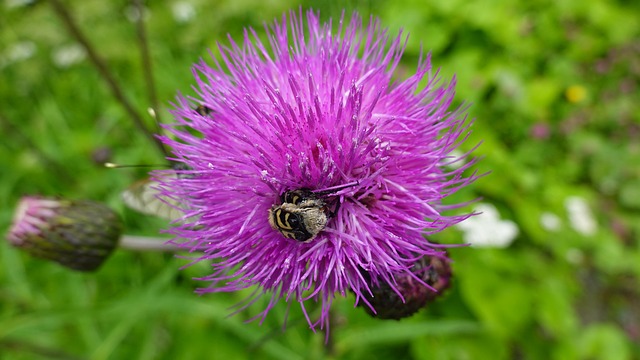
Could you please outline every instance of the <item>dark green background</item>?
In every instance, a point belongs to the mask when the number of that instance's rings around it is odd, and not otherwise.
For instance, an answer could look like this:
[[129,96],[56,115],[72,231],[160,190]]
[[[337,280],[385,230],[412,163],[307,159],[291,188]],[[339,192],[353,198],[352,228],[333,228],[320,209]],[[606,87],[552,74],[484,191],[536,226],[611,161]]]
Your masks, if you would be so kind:
[[[248,293],[196,296],[191,291],[202,284],[190,279],[208,273],[206,264],[178,270],[186,261],[168,254],[119,251],[95,274],[81,274],[31,257],[0,241],[0,359],[221,359],[232,358],[315,359],[325,358],[366,359],[404,358],[435,359],[640,359],[640,95],[640,3],[629,1],[548,1],[483,0],[407,1],[350,2],[344,5],[350,11],[357,8],[366,18],[372,13],[394,32],[401,27],[411,34],[401,71],[413,71],[421,45],[430,52],[444,79],[458,75],[457,100],[472,104],[469,113],[476,121],[465,151],[480,141],[484,143],[474,154],[485,157],[476,169],[491,172],[451,200],[464,201],[480,196],[498,208],[502,217],[517,222],[520,236],[508,248],[458,248],[450,251],[456,276],[452,288],[432,306],[408,320],[386,322],[369,318],[361,309],[353,309],[353,296],[335,301],[330,346],[324,347],[324,333],[312,334],[294,305],[286,333],[279,330],[287,308],[283,302],[273,310],[263,325],[242,322],[261,311],[262,303],[228,319],[229,308]],[[127,164],[158,164],[163,158],[134,125],[88,59],[63,68],[55,63],[54,54],[75,43],[46,0],[15,7],[16,1],[5,1],[0,8],[0,202],[0,233],[7,231],[17,198],[28,193],[105,201],[123,216],[129,234],[156,235],[167,223],[126,210],[120,200],[120,192],[145,174],[145,169],[104,169],[91,158],[97,149],[109,149],[112,161]],[[192,95],[190,65],[229,33],[237,38],[244,26],[260,26],[300,3],[261,0],[192,1],[196,17],[181,24],[172,15],[172,2],[149,2],[146,21],[162,120],[170,121],[166,109],[178,90]],[[126,19],[132,5],[126,1],[70,1],[66,3],[139,112],[149,107],[133,22]],[[564,200],[577,195],[588,203],[598,225],[595,235],[585,236],[570,227]],[[554,213],[562,222],[556,231],[545,230],[539,222],[543,213]],[[332,1],[318,6],[324,18],[340,15],[342,3]],[[461,243],[463,233],[452,228],[434,238],[441,242]],[[34,52],[22,60],[16,55],[17,43]],[[547,128],[550,134],[542,138],[531,136],[534,126]],[[571,88],[585,95],[579,99],[570,98]]]

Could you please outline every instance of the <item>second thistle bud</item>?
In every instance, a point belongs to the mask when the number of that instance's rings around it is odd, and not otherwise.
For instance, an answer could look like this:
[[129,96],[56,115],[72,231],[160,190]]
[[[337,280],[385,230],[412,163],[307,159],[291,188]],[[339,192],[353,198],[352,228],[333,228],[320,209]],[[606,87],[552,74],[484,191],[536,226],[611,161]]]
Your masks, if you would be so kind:
[[[373,296],[365,296],[371,307],[363,302],[358,303],[372,316],[383,319],[393,319],[397,320],[411,316],[436,298],[450,285],[451,269],[446,257],[424,256],[415,263],[412,269],[413,275],[407,274],[402,274],[394,276],[397,293],[386,281],[375,285],[369,280],[369,285]],[[418,280],[422,280],[424,284]]]
[[24,197],[20,202],[7,238],[12,245],[20,248],[34,256],[54,261],[72,269],[82,271],[92,271],[97,269],[109,256],[116,247],[122,231],[122,224],[120,219],[114,211],[100,203],[84,200],[75,201],[69,200],[50,199],[35,197]]

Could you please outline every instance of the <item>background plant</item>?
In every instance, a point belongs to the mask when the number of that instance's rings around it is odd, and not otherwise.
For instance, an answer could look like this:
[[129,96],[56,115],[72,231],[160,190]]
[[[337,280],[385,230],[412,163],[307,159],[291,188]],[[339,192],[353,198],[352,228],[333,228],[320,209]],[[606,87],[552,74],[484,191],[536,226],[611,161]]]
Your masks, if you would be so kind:
[[[440,301],[412,318],[397,323],[371,319],[348,298],[336,303],[330,348],[324,346],[324,334],[311,334],[298,312],[291,313],[287,332],[280,332],[285,306],[277,308],[264,325],[243,323],[252,312],[227,318],[230,308],[247,294],[195,297],[191,277],[207,273],[206,265],[178,270],[185,262],[169,254],[118,251],[96,274],[80,274],[26,255],[0,242],[0,354],[9,359],[58,358],[124,359],[277,358],[384,358],[390,356],[421,359],[482,358],[582,358],[627,359],[640,357],[640,127],[638,82],[640,78],[640,5],[619,1],[532,1],[494,0],[430,2],[406,1],[349,2],[347,9],[377,16],[393,31],[402,27],[411,34],[407,48],[406,67],[415,65],[420,46],[432,51],[434,64],[445,79],[457,74],[459,99],[471,102],[470,114],[477,119],[468,146],[484,141],[475,153],[484,157],[477,170],[493,172],[459,195],[464,200],[478,195],[498,209],[501,221],[514,220],[519,232],[514,242],[506,248],[461,247],[450,251],[456,276],[452,288]],[[89,59],[66,30],[48,1],[6,1],[0,9],[0,70],[1,128],[0,231],[7,231],[17,198],[28,193],[105,201],[123,216],[128,234],[155,235],[166,223],[124,208],[119,193],[145,174],[145,169],[105,169],[101,163],[154,164],[164,161],[155,146],[141,133]],[[170,119],[165,107],[179,89],[186,91],[192,80],[190,65],[229,33],[237,37],[245,26],[260,26],[293,7],[315,5],[324,17],[340,15],[343,3],[236,1],[193,1],[147,3],[145,21],[161,119]],[[149,127],[154,121],[144,111],[151,103],[136,39],[135,8],[131,1],[95,2],[68,1],[68,7],[122,88],[124,94]],[[576,200],[586,204],[596,227],[581,227],[570,210]],[[433,240],[462,243],[463,231],[447,231]]]

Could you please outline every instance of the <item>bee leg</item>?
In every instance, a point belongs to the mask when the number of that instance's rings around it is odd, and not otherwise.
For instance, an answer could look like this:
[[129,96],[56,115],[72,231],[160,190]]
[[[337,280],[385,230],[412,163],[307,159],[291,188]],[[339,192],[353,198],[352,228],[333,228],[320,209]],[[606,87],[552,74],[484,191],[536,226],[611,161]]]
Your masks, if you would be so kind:
[[330,218],[336,217],[337,214],[341,205],[341,203],[340,199],[338,199],[337,204],[334,210],[328,213],[327,216]]

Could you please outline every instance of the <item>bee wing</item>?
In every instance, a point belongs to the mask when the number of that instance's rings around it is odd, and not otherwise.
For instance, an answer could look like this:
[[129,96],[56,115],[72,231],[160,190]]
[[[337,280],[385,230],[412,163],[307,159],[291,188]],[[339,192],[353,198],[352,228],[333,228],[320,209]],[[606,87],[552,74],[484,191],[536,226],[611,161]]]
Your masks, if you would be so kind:
[[181,218],[184,214],[178,209],[182,205],[176,200],[165,197],[162,197],[158,187],[159,183],[150,179],[144,179],[133,184],[122,193],[122,198],[126,206],[141,213],[171,220],[175,220]]

